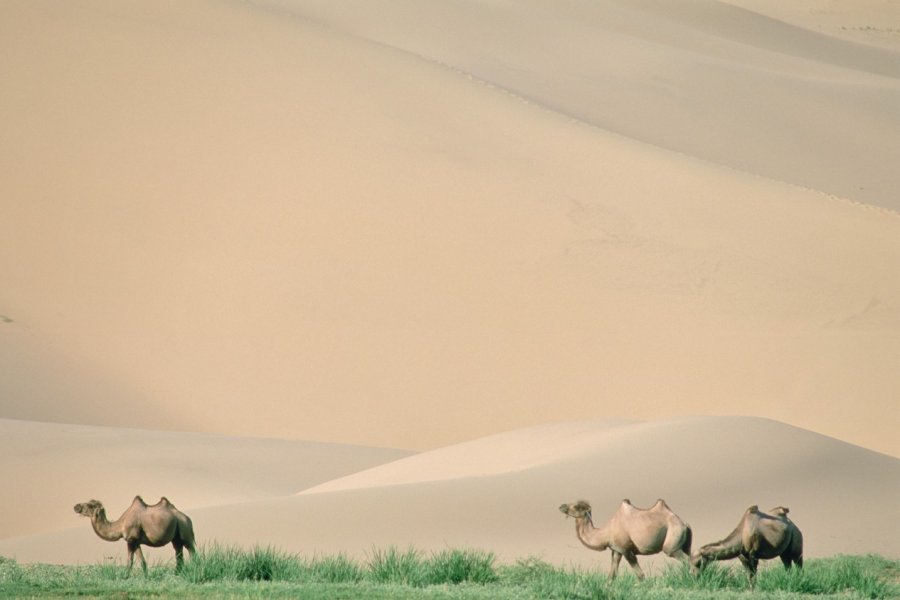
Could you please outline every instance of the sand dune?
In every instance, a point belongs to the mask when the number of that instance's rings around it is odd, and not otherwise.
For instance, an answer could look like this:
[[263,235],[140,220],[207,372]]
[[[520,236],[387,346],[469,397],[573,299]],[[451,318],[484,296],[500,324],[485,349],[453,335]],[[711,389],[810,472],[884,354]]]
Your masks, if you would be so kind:
[[[858,200],[900,209],[895,191],[900,185],[900,176],[891,165],[900,159],[900,109],[900,44],[891,49],[862,44],[719,1],[674,2],[663,0],[568,0],[564,2],[445,2],[438,6],[407,0],[375,5],[364,0],[262,0],[258,5],[273,5],[334,28],[447,65],[579,120],[649,143],[745,171]],[[900,24],[893,8],[882,2],[880,12],[868,6],[844,13],[845,24],[853,26],[856,12],[867,14],[880,29]],[[784,2],[748,2],[764,12]]]
[[141,495],[151,503],[164,495],[184,509],[214,504],[227,504],[289,494],[301,489],[408,455],[406,451],[273,439],[236,438],[216,435],[52,424],[0,419],[0,465],[5,483],[0,488],[0,538],[28,535],[78,525],[72,507],[75,503],[95,498],[104,502],[113,514],[117,506],[127,507],[134,495]]
[[[719,539],[731,530],[748,504],[786,505],[805,535],[807,556],[875,552],[900,557],[896,519],[887,518],[900,493],[900,460],[765,419],[696,417],[667,421],[614,425],[601,421],[575,422],[511,432],[472,442],[488,466],[496,455],[508,457],[504,469],[474,467],[466,445],[427,452],[336,482],[331,490],[191,510],[200,539],[244,544],[269,544],[302,553],[343,552],[362,557],[375,546],[414,544],[428,550],[467,545],[494,550],[505,560],[533,554],[555,561],[597,565],[600,557],[578,545],[573,524],[557,511],[558,504],[584,497],[592,502],[597,520],[614,511],[623,497],[646,507],[662,496],[693,527],[696,544]],[[97,539],[85,523],[80,528],[0,541],[0,554],[31,560],[62,562],[91,561],[107,556],[123,556],[124,549]],[[543,449],[548,459],[536,465],[531,457]],[[510,451],[517,446],[523,451],[518,464]],[[155,551],[152,556],[170,560],[169,552]],[[659,568],[667,559],[646,562]]]
[[886,452],[900,454],[896,433],[900,318],[900,218],[859,200],[882,204],[897,188],[897,54],[716,3],[690,3],[690,13],[660,2],[379,3],[378,14],[355,3],[189,3],[29,0],[0,6],[0,211],[0,356],[0,417],[306,439],[390,447],[433,448],[514,428],[567,418],[659,419],[686,414],[764,415]]

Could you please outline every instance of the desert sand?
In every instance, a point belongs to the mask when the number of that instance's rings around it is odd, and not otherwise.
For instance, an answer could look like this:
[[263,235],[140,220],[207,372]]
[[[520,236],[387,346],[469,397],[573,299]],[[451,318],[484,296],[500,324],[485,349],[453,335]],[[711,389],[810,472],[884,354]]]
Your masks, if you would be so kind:
[[900,501],[900,274],[900,18],[889,0],[711,1],[613,0],[446,1],[202,0],[195,2],[5,0],[0,8],[0,470],[14,484],[1,492],[0,554],[38,561],[87,562],[125,550],[99,541],[70,507],[95,496],[115,515],[138,493],[151,502],[164,494],[194,518],[200,540],[273,544],[295,551],[365,553],[373,544],[474,545],[511,557],[533,554],[560,561],[593,562],[556,506],[584,497],[599,521],[625,497],[644,507],[663,496],[705,542],[725,535],[748,505],[789,505],[814,557],[842,551],[900,554],[896,507]]

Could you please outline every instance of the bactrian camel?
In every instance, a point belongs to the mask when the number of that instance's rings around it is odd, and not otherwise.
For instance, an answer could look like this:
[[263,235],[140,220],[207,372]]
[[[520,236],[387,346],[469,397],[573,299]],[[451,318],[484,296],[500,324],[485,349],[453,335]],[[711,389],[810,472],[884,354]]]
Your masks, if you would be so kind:
[[140,546],[160,547],[171,543],[175,550],[177,571],[183,567],[183,549],[188,548],[193,559],[195,548],[194,534],[191,519],[179,510],[164,496],[156,505],[148,506],[140,496],[136,496],[131,505],[115,522],[109,522],[101,502],[94,500],[75,505],[74,509],[76,513],[90,518],[94,530],[99,537],[108,541],[115,541],[125,538],[128,551],[128,572],[132,570],[135,553],[140,560],[145,576],[148,568]]
[[760,511],[755,504],[747,509],[736,528],[723,540],[702,546],[691,558],[692,569],[697,572],[709,562],[730,559],[737,557],[747,569],[751,587],[754,586],[759,560],[780,557],[786,569],[790,569],[794,563],[802,569],[803,557],[803,539],[800,530],[787,516],[789,509],[784,507],[777,507],[770,510],[768,514]]
[[691,551],[692,529],[668,507],[664,500],[660,499],[649,509],[641,509],[634,506],[625,498],[611,519],[601,529],[593,525],[590,504],[583,500],[571,505],[563,504],[558,509],[568,516],[575,518],[577,538],[588,548],[599,551],[609,548],[611,552],[610,578],[615,578],[620,561],[623,556],[640,579],[645,578],[637,560],[637,555],[650,555],[662,552],[671,557],[687,562]]

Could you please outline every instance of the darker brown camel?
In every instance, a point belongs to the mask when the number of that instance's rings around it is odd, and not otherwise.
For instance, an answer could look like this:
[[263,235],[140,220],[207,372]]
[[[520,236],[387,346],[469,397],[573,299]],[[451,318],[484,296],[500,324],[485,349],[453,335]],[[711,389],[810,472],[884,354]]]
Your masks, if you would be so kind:
[[784,507],[777,507],[770,510],[768,514],[758,510],[758,506],[754,505],[747,509],[737,527],[723,540],[702,546],[691,558],[691,564],[695,573],[711,561],[726,560],[737,557],[747,569],[750,585],[754,587],[759,560],[780,557],[786,569],[790,569],[794,563],[802,569],[803,557],[803,539],[800,530],[787,516],[789,509]]
[[127,544],[128,554],[128,572],[132,570],[135,553],[139,557],[145,576],[147,572],[147,565],[140,546],[160,547],[172,543],[176,554],[176,571],[183,567],[183,549],[188,548],[193,559],[195,551],[195,543],[192,523],[190,518],[179,510],[163,496],[156,505],[148,506],[140,496],[136,496],[131,505],[120,518],[113,522],[109,522],[101,502],[94,500],[75,505],[74,509],[76,513],[90,518],[94,530],[99,537],[108,541],[116,541],[124,538]]
[[612,554],[611,561],[610,577],[615,579],[620,561],[623,556],[641,580],[645,577],[637,561],[637,555],[650,555],[662,552],[671,557],[687,562],[691,551],[692,529],[668,507],[664,500],[660,499],[649,509],[641,509],[634,506],[625,498],[613,517],[601,528],[595,528],[592,521],[590,504],[582,500],[572,505],[564,504],[559,507],[559,511],[576,519],[576,533],[580,541],[588,548],[599,551],[609,548]]

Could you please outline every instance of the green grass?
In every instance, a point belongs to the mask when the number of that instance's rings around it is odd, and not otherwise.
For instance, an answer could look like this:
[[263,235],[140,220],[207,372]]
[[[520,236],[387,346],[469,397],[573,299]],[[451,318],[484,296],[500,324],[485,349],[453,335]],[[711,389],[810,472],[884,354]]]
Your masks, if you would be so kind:
[[614,581],[609,581],[604,570],[560,567],[531,557],[509,565],[498,565],[493,554],[484,551],[449,549],[429,554],[416,549],[372,549],[363,561],[342,555],[305,557],[268,547],[245,549],[214,544],[205,548],[177,574],[171,562],[152,564],[147,578],[138,569],[129,577],[123,564],[114,562],[85,566],[25,565],[0,557],[0,597],[31,598],[171,598],[260,598],[349,599],[353,598],[432,599],[700,600],[753,598],[806,599],[883,599],[900,597],[900,562],[879,556],[842,556],[808,561],[803,570],[784,571],[776,560],[760,569],[756,591],[749,590],[745,574],[737,562],[712,564],[697,578],[683,566],[670,566],[659,575],[640,582],[626,570]]

